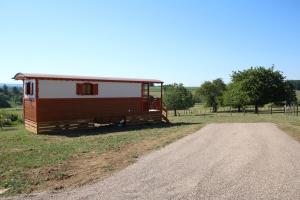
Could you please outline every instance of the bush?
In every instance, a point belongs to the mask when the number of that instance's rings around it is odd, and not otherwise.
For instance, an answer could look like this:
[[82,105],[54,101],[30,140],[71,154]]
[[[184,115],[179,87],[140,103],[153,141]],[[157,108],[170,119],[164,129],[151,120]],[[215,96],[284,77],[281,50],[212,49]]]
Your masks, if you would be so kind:
[[18,119],[18,115],[14,114],[10,114],[6,117],[9,119],[13,122],[17,121]]
[[5,120],[4,116],[2,115],[0,115],[0,128],[2,128],[4,126]]
[[10,108],[11,106],[7,101],[7,100],[0,98],[0,108]]
[[9,119],[5,118],[4,120],[4,124],[3,122],[4,126],[11,126],[12,125],[12,121]]
[[5,126],[10,126],[17,122],[20,122],[20,120],[17,114],[2,112],[0,115],[0,126],[1,128]]

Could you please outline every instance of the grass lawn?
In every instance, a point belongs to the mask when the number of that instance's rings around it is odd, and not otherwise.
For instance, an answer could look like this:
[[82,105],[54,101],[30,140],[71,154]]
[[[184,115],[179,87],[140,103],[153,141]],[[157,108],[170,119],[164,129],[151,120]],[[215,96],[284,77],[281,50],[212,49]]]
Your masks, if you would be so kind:
[[91,131],[78,131],[71,134],[51,135],[37,135],[27,132],[20,123],[17,127],[3,128],[0,132],[0,188],[11,188],[5,195],[11,195],[21,193],[27,193],[33,191],[59,189],[66,187],[76,186],[102,179],[123,168],[136,161],[139,156],[143,155],[152,150],[166,145],[188,134],[192,133],[209,123],[232,122],[273,122],[300,142],[300,117],[290,115],[278,114],[249,114],[235,113],[231,115],[230,113],[219,113],[215,114],[207,113],[204,115],[183,115],[176,117],[170,116],[171,125],[162,124],[126,127],[110,127],[102,128]]
[[34,190],[55,189],[60,189],[64,187],[76,186],[109,176],[113,172],[121,169],[133,162],[141,155],[146,153],[151,150],[161,147],[175,140],[195,131],[201,127],[201,123],[190,124],[180,123],[176,123],[168,126],[164,124],[139,126],[135,127],[109,127],[91,131],[81,131],[75,132],[71,135],[35,135],[24,130],[22,125],[10,128],[6,128],[0,131],[0,188],[11,188],[6,195],[30,192]]

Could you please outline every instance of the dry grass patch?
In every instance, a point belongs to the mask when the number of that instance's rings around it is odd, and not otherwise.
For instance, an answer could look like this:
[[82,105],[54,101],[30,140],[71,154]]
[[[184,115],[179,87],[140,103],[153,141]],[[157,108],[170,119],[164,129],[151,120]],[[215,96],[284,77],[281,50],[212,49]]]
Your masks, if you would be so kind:
[[184,136],[197,130],[196,126],[192,126],[180,131],[176,131],[172,134],[164,134],[159,137],[146,139],[136,142],[129,142],[116,149],[110,150],[101,154],[97,154],[96,152],[91,152],[79,155],[72,156],[64,162],[62,164],[48,168],[43,168],[35,169],[29,173],[37,177],[39,176],[46,177],[45,182],[42,187],[36,188],[36,190],[61,189],[74,187],[101,180],[122,169],[123,169],[137,160],[141,156],[155,149],[160,148]]
[[282,124],[278,124],[280,129],[281,129],[291,136],[292,137],[299,142],[300,142],[300,125],[291,123],[286,123]]

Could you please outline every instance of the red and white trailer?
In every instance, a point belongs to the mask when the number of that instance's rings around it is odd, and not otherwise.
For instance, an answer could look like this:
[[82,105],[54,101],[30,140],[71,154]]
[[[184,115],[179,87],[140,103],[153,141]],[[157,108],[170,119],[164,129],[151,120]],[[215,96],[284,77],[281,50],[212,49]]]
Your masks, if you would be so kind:
[[[37,133],[68,129],[93,128],[96,124],[125,123],[133,123],[131,124],[150,122],[159,122],[163,121],[168,122],[166,110],[162,106],[162,90],[163,82],[159,80],[147,79],[108,78],[100,77],[77,76],[38,74],[19,73],[14,76],[14,80],[23,80],[24,95],[23,100],[25,128],[32,132]],[[152,97],[149,93],[149,87],[154,84],[160,84],[160,97],[156,98]]]

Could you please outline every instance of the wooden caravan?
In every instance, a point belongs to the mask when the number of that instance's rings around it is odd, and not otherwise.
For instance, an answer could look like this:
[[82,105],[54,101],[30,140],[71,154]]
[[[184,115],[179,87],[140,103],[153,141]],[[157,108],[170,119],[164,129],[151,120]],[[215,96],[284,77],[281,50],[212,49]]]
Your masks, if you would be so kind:
[[[30,131],[36,133],[47,132],[57,130],[67,130],[91,128],[95,127],[95,124],[106,124],[117,123],[132,124],[167,121],[168,122],[166,110],[162,106],[162,88],[163,82],[159,80],[145,79],[107,78],[99,77],[73,76],[38,74],[19,73],[14,76],[14,80],[23,80],[24,93],[23,102],[25,127]],[[160,88],[160,97],[154,97],[149,94],[149,87],[154,84],[159,84]]]

